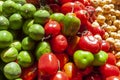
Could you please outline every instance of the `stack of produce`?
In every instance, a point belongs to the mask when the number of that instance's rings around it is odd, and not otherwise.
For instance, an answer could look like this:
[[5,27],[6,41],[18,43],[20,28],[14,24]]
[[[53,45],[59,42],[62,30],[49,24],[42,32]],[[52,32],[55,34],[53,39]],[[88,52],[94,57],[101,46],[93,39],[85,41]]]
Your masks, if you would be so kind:
[[[101,29],[102,27],[105,31],[105,34],[104,39],[108,42],[110,43],[111,47],[110,51],[111,49],[111,51],[115,56],[117,60],[116,66],[117,65],[119,68],[120,66],[120,13],[119,9],[120,10],[119,6],[120,4],[117,0],[112,0],[114,1],[108,0],[108,1],[106,0],[102,2],[102,6],[101,3],[99,0],[95,2],[95,0],[91,0],[92,5],[96,8],[97,9],[95,9],[97,18],[93,23],[93,24],[97,24],[97,26],[101,26]],[[96,4],[97,2],[97,6]]]
[[112,80],[117,79],[115,80],[120,80],[120,63],[119,59],[120,51],[120,32],[119,28],[120,24],[119,17],[120,15],[118,7],[119,3],[115,5],[116,1],[108,0],[51,0],[4,0],[0,2],[0,65],[0,80]]

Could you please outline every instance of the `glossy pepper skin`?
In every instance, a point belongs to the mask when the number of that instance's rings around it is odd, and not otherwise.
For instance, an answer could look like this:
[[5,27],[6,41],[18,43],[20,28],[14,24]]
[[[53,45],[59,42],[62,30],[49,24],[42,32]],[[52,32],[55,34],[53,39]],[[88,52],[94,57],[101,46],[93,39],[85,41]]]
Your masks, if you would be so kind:
[[21,78],[24,80],[34,80],[36,78],[37,74],[37,63],[36,63],[31,66],[27,68],[23,68]]
[[79,44],[80,49],[89,51],[93,53],[93,54],[97,53],[100,49],[100,44],[99,40],[94,37],[92,36],[94,35],[84,35],[86,36],[82,36],[79,41],[78,46]]
[[74,14],[75,13],[67,13],[63,19],[62,22],[62,33],[66,36],[75,36],[78,31],[80,28],[81,23],[80,19],[77,18]]

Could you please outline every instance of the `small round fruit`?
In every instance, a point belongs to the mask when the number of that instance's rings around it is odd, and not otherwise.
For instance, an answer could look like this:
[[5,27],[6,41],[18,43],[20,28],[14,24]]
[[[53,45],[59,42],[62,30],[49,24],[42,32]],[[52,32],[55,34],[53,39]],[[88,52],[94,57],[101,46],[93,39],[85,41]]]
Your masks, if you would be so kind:
[[92,61],[93,63],[94,58],[93,54],[90,52],[88,51],[79,50],[75,51],[75,52],[73,56],[73,59],[75,63],[76,66],[81,69],[84,69],[91,65]]
[[45,32],[43,27],[41,25],[37,24],[33,24],[33,25],[29,27],[28,32],[29,30],[29,36],[34,40],[41,40],[44,36]]
[[28,3],[26,4],[25,4],[21,7],[20,11],[21,15],[25,18],[32,18],[35,11],[36,11],[36,7],[32,4]]
[[23,50],[32,50],[33,49],[35,44],[34,40],[33,40],[29,37],[25,37],[24,39],[23,37],[22,44],[21,42]]
[[31,25],[33,25],[34,21],[35,20],[29,19],[28,20],[27,19],[23,25],[23,30],[24,34],[28,35],[29,33],[29,31],[28,30]]
[[8,29],[9,24],[9,20],[5,17],[4,16],[0,16],[0,30]]
[[10,0],[7,0],[3,3],[2,8],[3,12],[8,15],[12,14],[18,11],[19,10],[18,3],[17,5],[14,1]]
[[22,18],[22,16],[20,14],[16,13],[15,13],[11,15],[9,19],[10,24],[10,28],[14,30],[17,30],[21,28],[23,23]]
[[56,52],[63,52],[68,46],[68,42],[65,36],[61,34],[58,35],[52,38],[51,43],[52,50]]
[[13,41],[13,37],[11,33],[5,30],[1,30],[0,33],[0,48],[5,48],[9,46]]
[[114,65],[116,65],[117,60],[115,55],[112,53],[108,53],[108,58],[106,62],[106,63]]
[[60,24],[56,21],[48,21],[50,22],[46,23],[44,27],[46,36],[51,35],[52,37],[58,35],[60,32],[61,28]]
[[10,80],[12,80],[13,78],[13,80],[20,77],[22,71],[21,70],[20,66],[15,62],[11,62],[7,64],[6,64],[3,70],[4,72],[5,77]]
[[41,41],[43,42],[40,42],[37,46],[35,54],[37,59],[39,59],[44,53],[48,53],[51,52],[51,47],[49,43],[45,41]]
[[17,51],[20,51],[22,46],[20,41],[15,41],[11,43],[10,46],[11,47],[13,47],[17,49]]
[[37,10],[34,14],[34,19],[35,23],[43,25],[41,24],[44,24],[49,20],[50,14],[47,10]]
[[105,64],[108,58],[108,54],[104,51],[100,50],[97,54],[94,54],[94,58],[93,65],[96,66],[100,66]]
[[18,53],[17,49],[13,47],[6,49],[2,51],[1,55],[1,59],[4,60],[2,61],[7,63],[10,62],[15,61],[17,59]]
[[51,13],[50,19],[54,20],[58,22],[61,22],[64,17],[64,14],[60,13],[53,13],[52,15]]
[[56,56],[54,55],[56,54],[50,53],[46,53],[44,54],[39,58],[38,63],[38,74],[42,75],[40,76],[49,75],[55,75],[53,74],[57,73],[59,65],[58,64],[58,60]]
[[120,74],[119,68],[117,66],[105,63],[107,64],[100,66],[100,68],[99,69],[101,74],[105,77],[115,76],[119,76]]
[[32,65],[33,63],[33,58],[29,52],[27,51],[22,51],[18,54],[17,59],[17,61],[20,66],[24,67],[28,67]]

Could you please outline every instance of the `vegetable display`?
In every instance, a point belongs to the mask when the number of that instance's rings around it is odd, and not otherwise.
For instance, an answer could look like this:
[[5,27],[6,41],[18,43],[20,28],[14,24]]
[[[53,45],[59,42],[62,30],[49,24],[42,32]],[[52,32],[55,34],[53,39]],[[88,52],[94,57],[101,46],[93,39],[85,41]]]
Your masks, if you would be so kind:
[[120,80],[120,10],[120,5],[119,1],[115,0],[2,0],[0,3],[0,80]]

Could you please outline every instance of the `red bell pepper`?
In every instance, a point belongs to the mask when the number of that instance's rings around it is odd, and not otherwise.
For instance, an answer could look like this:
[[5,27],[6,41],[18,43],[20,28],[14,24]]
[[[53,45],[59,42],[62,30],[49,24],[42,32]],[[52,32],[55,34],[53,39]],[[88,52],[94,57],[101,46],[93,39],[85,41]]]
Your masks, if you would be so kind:
[[61,12],[65,14],[69,13],[70,12],[74,12],[84,9],[86,7],[80,2],[77,1],[73,2],[68,2],[62,5],[61,8]]
[[96,53],[100,50],[100,44],[99,40],[94,37],[94,36],[89,34],[89,35],[82,36],[80,39],[78,44],[79,44],[80,49],[89,51],[95,54]]

